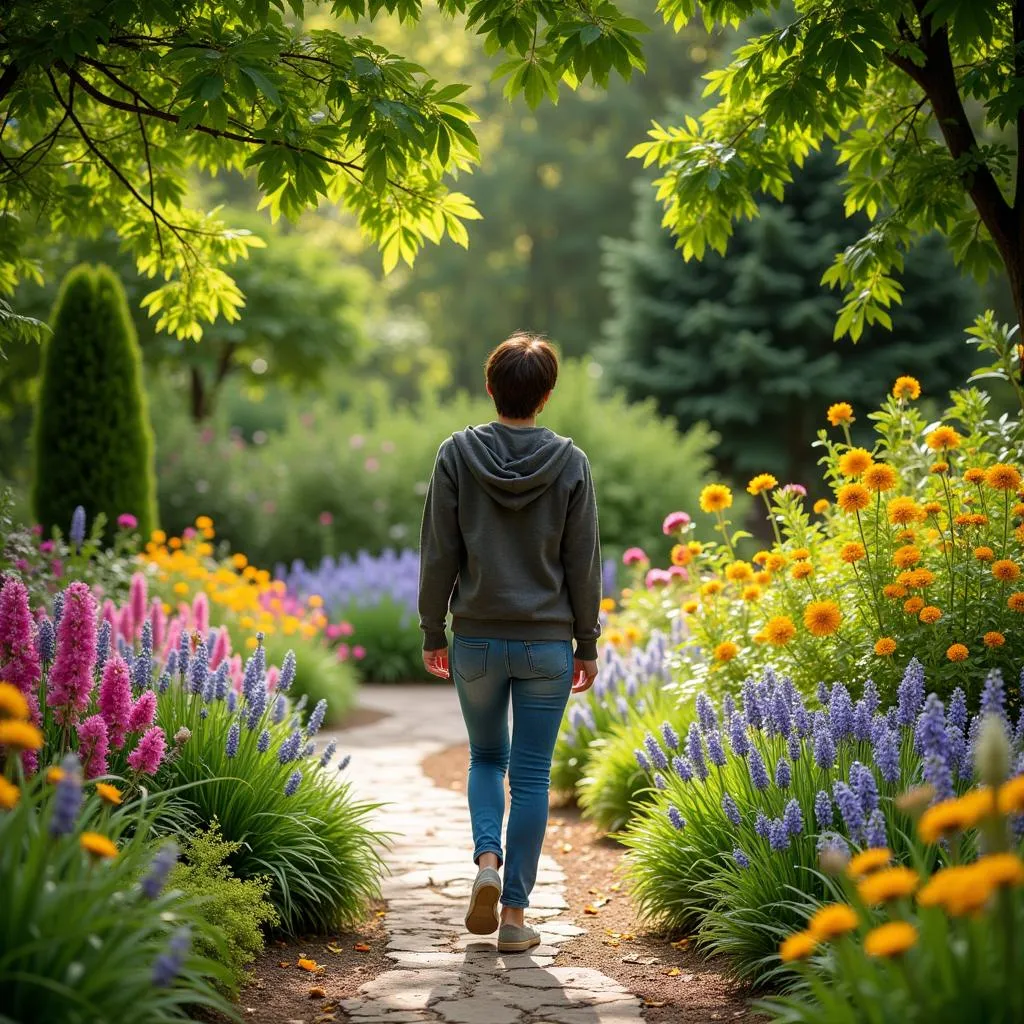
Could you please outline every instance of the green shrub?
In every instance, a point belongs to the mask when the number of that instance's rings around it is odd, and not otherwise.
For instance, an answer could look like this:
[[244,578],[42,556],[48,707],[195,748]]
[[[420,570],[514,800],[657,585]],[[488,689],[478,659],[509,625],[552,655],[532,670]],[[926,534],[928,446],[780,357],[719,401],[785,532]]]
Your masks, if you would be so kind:
[[354,627],[354,640],[365,649],[365,656],[355,663],[362,680],[378,682],[428,681],[436,679],[425,671],[422,656],[423,636],[415,616],[411,616],[407,608],[394,599],[384,595],[379,601],[369,604],[352,603],[342,612],[341,617]]
[[184,861],[173,868],[168,878],[167,887],[196,898],[199,911],[210,924],[223,932],[225,943],[219,946],[205,939],[197,945],[203,953],[213,959],[219,959],[232,974],[229,992],[235,995],[247,976],[246,967],[265,947],[262,927],[278,924],[278,914],[266,898],[271,887],[270,879],[258,877],[244,880],[235,877],[224,861],[241,847],[222,838],[218,822],[213,821],[207,829],[194,834],[185,841],[183,853]]
[[320,637],[307,639],[297,634],[290,636],[275,633],[266,637],[264,643],[267,650],[268,664],[282,665],[289,650],[294,650],[297,662],[295,680],[290,692],[295,701],[306,696],[311,707],[324,698],[328,703],[328,724],[336,724],[342,721],[355,702],[358,692],[358,676],[351,662],[340,662]]
[[120,514],[133,514],[144,537],[156,526],[153,441],[142,377],[140,352],[121,283],[109,268],[82,265],[72,270],[64,281],[52,317],[53,332],[45,344],[34,440],[35,463],[32,499],[37,519],[47,528],[67,528],[76,506],[82,505],[91,519],[102,513],[111,532]]

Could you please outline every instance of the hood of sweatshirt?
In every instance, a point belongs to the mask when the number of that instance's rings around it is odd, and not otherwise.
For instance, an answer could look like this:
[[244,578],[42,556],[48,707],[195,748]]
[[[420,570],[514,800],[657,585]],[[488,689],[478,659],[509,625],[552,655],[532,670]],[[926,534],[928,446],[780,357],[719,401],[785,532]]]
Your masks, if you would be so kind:
[[484,491],[497,502],[510,509],[521,509],[545,493],[557,479],[571,457],[573,446],[572,440],[560,436],[545,427],[510,427],[497,422],[456,431],[452,436],[456,450]]

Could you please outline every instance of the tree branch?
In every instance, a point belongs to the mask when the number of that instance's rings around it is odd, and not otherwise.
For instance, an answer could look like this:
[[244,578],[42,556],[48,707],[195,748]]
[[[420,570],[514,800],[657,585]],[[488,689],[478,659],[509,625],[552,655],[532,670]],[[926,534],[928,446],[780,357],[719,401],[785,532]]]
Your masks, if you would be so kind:
[[[1016,180],[1014,202],[1014,208],[1017,216],[1018,232],[1024,236],[1024,105],[1017,113],[1016,135],[1017,149]],[[1014,59],[1014,74],[1019,89],[1024,82],[1024,0],[1015,0],[1012,11],[1012,31],[1015,50]]]

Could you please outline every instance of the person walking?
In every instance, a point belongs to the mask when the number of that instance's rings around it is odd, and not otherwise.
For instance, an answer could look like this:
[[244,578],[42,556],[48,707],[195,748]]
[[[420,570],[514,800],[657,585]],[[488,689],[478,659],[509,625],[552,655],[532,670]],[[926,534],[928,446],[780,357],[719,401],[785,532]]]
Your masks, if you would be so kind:
[[[456,432],[441,444],[426,495],[420,541],[419,611],[424,665],[432,675],[454,680],[470,743],[468,793],[477,873],[464,923],[473,934],[498,933],[499,952],[524,951],[540,943],[539,933],[524,922],[547,826],[551,757],[569,695],[587,690],[596,678],[602,579],[596,498],[588,458],[573,442],[536,423],[558,380],[558,359],[552,347],[539,336],[517,332],[497,347],[486,362],[486,388],[496,407],[497,420]],[[511,797],[504,849],[502,840],[507,773]],[[445,623],[450,610],[454,643],[449,655]]]

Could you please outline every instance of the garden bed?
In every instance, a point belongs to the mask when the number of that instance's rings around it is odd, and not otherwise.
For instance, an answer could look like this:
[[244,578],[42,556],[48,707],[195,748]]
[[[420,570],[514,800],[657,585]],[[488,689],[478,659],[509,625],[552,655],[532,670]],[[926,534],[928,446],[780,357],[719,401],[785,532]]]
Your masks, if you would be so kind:
[[[583,820],[577,807],[553,805],[544,850],[557,860],[566,874],[566,897],[573,922],[588,932],[568,944],[555,961],[556,966],[587,966],[617,980],[645,1002],[644,1019],[657,1024],[692,1024],[713,1020],[741,1020],[755,1022],[761,1019],[750,1011],[738,988],[729,980],[722,962],[703,960],[692,951],[685,939],[674,944],[670,938],[642,927],[619,872],[625,851],[591,823]],[[458,744],[428,757],[423,764],[424,773],[439,787],[465,790],[469,747]]]

